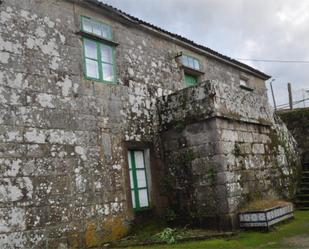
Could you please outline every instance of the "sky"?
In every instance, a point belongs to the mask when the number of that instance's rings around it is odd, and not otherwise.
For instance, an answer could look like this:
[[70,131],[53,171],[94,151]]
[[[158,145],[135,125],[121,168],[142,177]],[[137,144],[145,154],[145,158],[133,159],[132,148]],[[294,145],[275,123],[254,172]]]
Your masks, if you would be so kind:
[[[169,31],[183,36],[232,58],[293,61],[307,61],[307,63],[285,63],[241,61],[272,76],[274,80],[272,84],[277,105],[288,104],[287,82],[291,82],[294,101],[309,97],[309,0],[189,0],[102,0],[105,2],[143,20]],[[269,93],[269,102],[274,103]],[[309,108],[309,100],[304,104]],[[300,103],[297,107],[303,107],[304,103]],[[267,89],[271,85],[267,81]]]

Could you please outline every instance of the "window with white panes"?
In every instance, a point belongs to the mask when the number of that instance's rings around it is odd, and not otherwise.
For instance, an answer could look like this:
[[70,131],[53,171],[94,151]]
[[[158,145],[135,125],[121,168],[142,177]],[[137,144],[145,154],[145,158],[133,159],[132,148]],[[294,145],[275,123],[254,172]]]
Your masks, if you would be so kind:
[[110,26],[101,22],[94,20],[88,17],[82,16],[81,19],[81,23],[82,31],[93,34],[100,37],[110,40],[112,40],[112,30]]
[[240,82],[239,80],[240,86],[242,86],[247,87],[248,85],[248,80],[246,79],[240,78]]
[[82,16],[82,31],[95,35],[98,39],[95,39],[83,37],[84,63],[84,67],[85,75],[87,79],[95,80],[103,82],[108,82],[112,83],[116,82],[116,76],[115,55],[114,46],[112,46],[99,39],[101,37],[103,39],[112,39],[112,32],[111,27],[107,25]]
[[149,195],[148,191],[149,191],[147,175],[145,161],[144,151],[140,150],[129,150],[128,153],[129,170],[130,176],[130,184],[132,200],[133,210],[137,211],[149,208],[150,205],[149,200]]
[[199,60],[191,56],[190,56],[183,54],[182,53],[181,58],[182,64],[187,67],[189,67],[196,70],[201,70],[201,66]]

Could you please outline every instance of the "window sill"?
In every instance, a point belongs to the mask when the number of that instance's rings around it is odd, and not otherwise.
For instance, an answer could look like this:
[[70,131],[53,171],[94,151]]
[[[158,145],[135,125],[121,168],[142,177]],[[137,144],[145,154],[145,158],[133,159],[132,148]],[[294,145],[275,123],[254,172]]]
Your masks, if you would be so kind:
[[98,36],[94,34],[83,31],[79,31],[74,34],[78,35],[91,39],[97,40],[112,46],[117,46],[120,44],[116,42],[102,37]]
[[85,76],[84,75],[84,79],[88,81],[100,83],[110,85],[118,85],[119,83],[119,81],[105,81],[93,78],[92,78]]
[[141,208],[133,209],[134,213],[138,213],[143,212],[150,211],[154,208],[152,206]]
[[240,85],[240,89],[241,88],[248,91],[253,91],[254,89],[250,87],[242,85]]
[[183,68],[183,70],[187,73],[197,76],[199,76],[205,74],[205,72],[200,70],[195,69],[190,67],[184,66],[186,65],[181,65],[181,68]]

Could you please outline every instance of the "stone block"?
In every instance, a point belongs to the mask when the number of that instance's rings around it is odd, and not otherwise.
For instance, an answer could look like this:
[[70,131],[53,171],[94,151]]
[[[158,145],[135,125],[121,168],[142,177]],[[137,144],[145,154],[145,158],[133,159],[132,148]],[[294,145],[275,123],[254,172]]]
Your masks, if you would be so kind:
[[252,151],[252,147],[250,143],[237,143],[237,147],[239,151],[238,150],[239,154],[243,155],[248,154],[250,154]]
[[217,145],[220,145],[217,147],[219,147],[217,151],[218,154],[224,154],[228,155],[234,153],[235,147],[235,143],[230,141],[231,142],[223,141]]
[[24,144],[6,143],[0,143],[0,158],[20,158],[24,157],[27,151],[27,146]]
[[30,178],[26,177],[20,177],[18,178],[4,178],[0,179],[0,203],[5,204],[15,203],[19,202],[23,202],[32,200],[33,194],[33,184]]
[[[23,208],[12,207],[8,208],[0,208],[0,222],[1,224],[0,229],[0,233],[5,233],[23,231],[26,229],[25,216],[25,209]],[[0,240],[1,242],[1,237]]]
[[220,138],[221,140],[226,141],[231,141],[233,142],[239,140],[239,134],[235,131],[231,130],[227,130],[223,129],[225,130],[221,130],[220,134],[219,132]]
[[47,138],[46,130],[39,129],[35,128],[29,128],[25,130],[24,135],[24,139],[26,143],[42,144],[46,143],[46,136]]
[[23,140],[22,129],[18,129],[20,128],[4,125],[0,125],[0,142],[18,143],[21,143]]
[[253,145],[252,143],[252,153],[255,154],[265,154],[265,151],[264,144],[258,144],[254,143]]
[[49,221],[48,212],[47,213],[48,207],[46,206],[42,206],[38,207],[27,207],[25,213],[25,225],[27,230],[32,230],[42,228],[44,228],[48,222]]

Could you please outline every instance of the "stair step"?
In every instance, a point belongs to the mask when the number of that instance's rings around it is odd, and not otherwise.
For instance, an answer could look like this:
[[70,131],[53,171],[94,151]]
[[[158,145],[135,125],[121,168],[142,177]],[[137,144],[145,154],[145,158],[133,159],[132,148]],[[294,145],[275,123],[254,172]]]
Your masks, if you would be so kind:
[[308,177],[309,175],[309,171],[303,171],[302,174],[302,176],[304,176]]
[[301,177],[299,187],[297,191],[295,203],[296,207],[301,210],[309,210],[309,172],[308,170],[304,170],[306,171],[303,171]]
[[309,201],[309,196],[307,195],[297,195],[296,198],[297,200],[302,201]]
[[309,210],[309,205],[299,205],[301,204],[295,206],[297,207],[295,208],[300,209],[304,209],[302,210],[306,209]]
[[302,176],[301,179],[302,182],[308,182],[309,180],[309,176]]
[[297,193],[301,193],[306,194],[308,193],[309,195],[309,188],[299,188],[297,191]]
[[305,183],[301,182],[300,184],[300,188],[309,188],[309,183]]
[[299,186],[298,191],[305,191],[309,190],[309,187],[300,187]]
[[309,207],[309,201],[302,201],[298,200],[296,201],[295,202],[296,206],[299,207]]
[[296,195],[298,196],[299,195],[305,195],[309,194],[309,190],[304,191],[306,190],[301,190],[303,191],[298,191]]
[[309,199],[309,193],[298,193],[296,196],[308,197]]
[[309,211],[309,207],[297,207],[297,210]]
[[296,198],[295,203],[303,202],[301,203],[308,203],[309,205],[309,200],[303,200],[301,201],[297,199]]
[[297,199],[296,198],[295,203],[303,202],[301,203],[308,203],[309,205],[309,200],[303,200],[301,201]]

